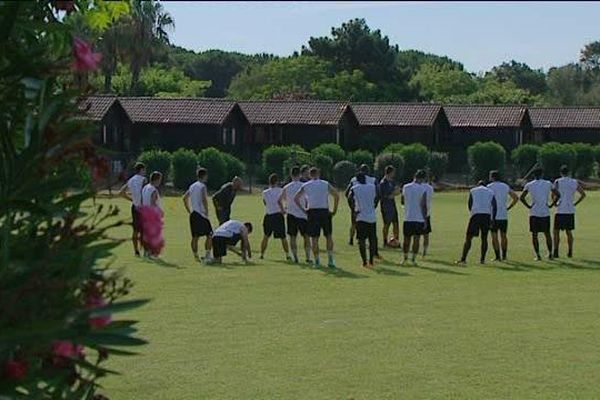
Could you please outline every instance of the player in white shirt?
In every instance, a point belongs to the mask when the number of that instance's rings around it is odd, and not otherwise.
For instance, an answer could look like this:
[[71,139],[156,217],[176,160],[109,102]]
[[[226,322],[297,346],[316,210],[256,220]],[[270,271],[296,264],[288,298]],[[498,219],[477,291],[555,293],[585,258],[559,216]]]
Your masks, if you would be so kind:
[[465,264],[472,242],[473,238],[481,235],[481,246],[480,263],[484,265],[488,247],[488,234],[490,227],[496,216],[497,212],[497,205],[494,192],[485,186],[484,181],[479,181],[477,186],[471,189],[468,202],[468,207],[471,215],[467,229],[462,255],[457,264]]
[[[494,194],[497,205],[497,214],[490,228],[493,248],[495,253],[495,261],[506,260],[507,256],[507,251],[508,241],[507,237],[508,219],[508,211],[512,209],[518,202],[518,195],[511,189],[509,185],[501,181],[499,172],[494,170],[490,172],[489,176],[490,182],[487,186]],[[510,196],[511,202],[507,207],[507,201]],[[498,232],[500,232],[500,242],[498,236]]]
[[146,184],[146,168],[144,164],[140,162],[137,162],[134,167],[135,173],[121,188],[118,194],[132,202],[131,210],[132,218],[132,226],[133,228],[132,241],[136,257],[140,255],[139,247],[141,242],[141,221],[138,209],[141,204],[141,198],[143,186]]
[[404,258],[403,263],[407,262],[412,239],[412,262],[416,264],[416,256],[419,252],[419,247],[420,237],[424,231],[426,223],[426,218],[428,213],[427,206],[426,189],[422,184],[426,176],[425,170],[419,170],[415,173],[413,182],[404,185],[402,189],[401,203],[404,207],[404,214],[403,233],[404,237],[403,244],[403,248]]
[[197,172],[197,181],[189,186],[183,197],[183,203],[189,215],[189,220],[192,239],[191,240],[191,247],[195,260],[200,260],[198,253],[198,242],[200,237],[205,236],[205,249],[206,253],[205,258],[206,263],[211,261],[212,239],[213,230],[209,219],[208,210],[208,198],[206,182],[208,178],[208,174],[206,168],[199,168]]
[[[541,231],[545,235],[549,258],[553,259],[552,245],[552,241],[550,229],[550,208],[554,206],[560,195],[555,189],[550,181],[543,179],[543,171],[540,167],[533,171],[534,180],[527,183],[520,197],[521,202],[530,210],[529,225],[530,223],[530,231],[532,235],[532,243],[535,253],[536,260],[541,260],[538,235]],[[551,193],[554,193],[553,202],[549,205],[548,203]],[[527,195],[531,195],[532,201],[531,206],[527,201]]]
[[291,260],[289,253],[289,248],[286,236],[285,223],[284,215],[285,211],[281,197],[283,190],[279,185],[279,180],[276,174],[269,175],[269,187],[262,192],[262,196],[266,211],[263,221],[263,227],[264,235],[261,244],[261,253],[260,258],[263,259],[267,248],[269,239],[271,235],[281,240],[283,250],[288,261]]
[[[367,181],[367,176],[361,171],[356,175],[355,183],[350,189],[349,196],[352,200],[356,217],[356,224],[357,238],[363,267],[368,268],[372,268],[377,251],[376,224],[377,219],[375,210],[378,202],[377,188],[374,181]],[[367,262],[366,242],[367,238],[369,241],[369,257]]]
[[[332,218],[337,212],[339,201],[339,195],[336,189],[326,181],[320,179],[319,169],[312,167],[309,172],[311,179],[303,185],[294,197],[294,201],[299,208],[304,208],[307,214],[307,230],[311,240],[315,268],[320,268],[319,247],[319,237],[322,229],[327,241],[328,267],[335,268],[333,253],[334,242],[332,236]],[[334,202],[333,209],[329,211],[329,195],[333,196]]]
[[[253,230],[253,225],[249,222],[243,223],[237,220],[228,220],[215,229],[212,237],[214,262],[221,265],[223,255],[224,257],[227,253],[228,249],[239,255],[246,264],[251,257],[251,249],[249,239],[249,235]],[[241,240],[241,249],[237,250],[235,247]]]
[[427,203],[427,211],[426,224],[424,228],[423,235],[423,257],[427,256],[429,245],[429,236],[432,231],[431,221],[432,203],[433,196],[434,192],[434,187],[428,182],[424,180],[423,185],[425,188]]
[[[296,166],[291,169],[291,182],[284,186],[280,199],[281,202],[285,202],[287,207],[287,231],[290,241],[291,255],[295,263],[298,263],[297,238],[298,234],[302,235],[304,242],[305,254],[307,263],[311,263],[311,250],[310,241],[307,232],[307,217],[304,208],[299,208],[293,199],[296,194],[304,183],[300,181],[301,177],[301,172],[299,167]],[[306,198],[303,202],[306,203]]]
[[[350,194],[350,190],[357,182],[357,177],[353,176],[350,181],[345,191],[344,195],[348,199],[348,203],[351,213],[351,225],[349,235],[349,245],[353,246],[353,240],[356,235],[356,214],[354,208],[354,204],[352,204]],[[359,168],[359,172],[364,174],[366,178],[367,183],[371,183],[377,186],[377,182],[375,177],[369,176],[369,168],[366,164],[362,164]]]
[[[573,253],[573,244],[574,240],[572,232],[575,228],[575,207],[587,196],[582,186],[577,180],[569,176],[569,170],[568,166],[564,165],[560,168],[561,177],[554,181],[554,189],[560,194],[560,199],[555,199],[557,206],[554,221],[554,252],[553,257],[559,258],[560,231],[565,229],[567,238],[568,248],[567,256],[572,259]],[[579,199],[575,202],[575,192],[580,194]]]

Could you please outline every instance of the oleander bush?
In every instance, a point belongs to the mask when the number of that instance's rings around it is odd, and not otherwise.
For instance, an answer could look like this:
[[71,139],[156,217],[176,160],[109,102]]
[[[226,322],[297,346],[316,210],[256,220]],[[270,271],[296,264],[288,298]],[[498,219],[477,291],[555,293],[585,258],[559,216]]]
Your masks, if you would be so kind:
[[506,153],[503,147],[495,142],[489,141],[487,142],[478,142],[472,145],[467,149],[468,161],[472,177],[475,181],[482,180],[487,180],[490,170],[498,170],[503,175],[504,175],[506,163]]
[[523,177],[537,164],[541,147],[537,145],[531,144],[523,144],[515,148],[511,153],[511,158],[515,171],[519,177]]
[[213,147],[209,147],[202,150],[198,153],[197,160],[198,166],[206,168],[208,171],[208,175],[207,186],[211,189],[219,189],[227,180],[228,174],[227,163],[221,151]]
[[197,173],[196,175],[198,160],[197,154],[190,150],[181,148],[172,153],[172,167],[173,183],[176,188],[181,189],[187,189],[191,184],[197,180]]
[[539,165],[543,168],[545,177],[550,179],[554,179],[560,176],[560,167],[563,165],[567,165],[572,170],[574,170],[576,163],[577,154],[571,145],[569,145],[553,142],[544,144],[541,148],[538,159]]
[[351,179],[356,173],[357,169],[357,164],[347,160],[342,160],[334,165],[333,170],[333,182],[337,188],[341,189],[346,187]]

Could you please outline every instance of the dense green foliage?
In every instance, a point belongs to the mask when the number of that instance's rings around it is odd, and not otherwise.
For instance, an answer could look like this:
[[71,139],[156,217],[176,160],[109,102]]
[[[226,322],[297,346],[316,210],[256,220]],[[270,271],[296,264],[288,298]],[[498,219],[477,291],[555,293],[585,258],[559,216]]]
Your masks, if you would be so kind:
[[574,169],[573,173],[577,178],[584,179],[589,177],[593,174],[594,170],[595,156],[593,146],[588,144],[580,143],[574,143],[571,145],[576,154]]
[[396,177],[402,177],[404,169],[404,161],[401,155],[397,153],[382,153],[376,157],[374,165],[374,169],[377,177],[383,177],[385,173],[385,168],[389,165],[394,166],[396,170]]
[[514,167],[519,177],[523,177],[535,166],[538,161],[539,154],[540,150],[540,146],[535,145],[531,144],[523,144],[514,149],[511,153],[511,159]]
[[181,148],[172,153],[172,167],[173,183],[176,189],[187,189],[197,178],[196,173],[198,161],[197,156],[192,150]]
[[384,148],[381,153],[395,153],[400,154],[405,145],[406,144],[400,143],[391,143]]
[[358,166],[365,164],[372,168],[374,161],[374,156],[370,151],[366,150],[355,150],[347,154],[347,159],[353,163]]
[[320,154],[330,157],[334,163],[344,160],[346,156],[344,149],[340,145],[333,143],[324,143],[314,148],[311,152],[311,154],[314,158],[315,155]]
[[289,172],[289,168],[294,165],[304,163],[297,159],[299,154],[304,154],[305,152],[302,147],[295,145],[289,146],[271,146],[263,150],[262,155],[262,167],[265,177],[272,173],[276,173],[282,176],[287,176]]
[[311,164],[319,169],[321,178],[324,179],[329,180],[332,178],[334,162],[333,158],[324,153],[319,152],[311,154]]
[[467,149],[469,167],[470,167],[472,177],[474,181],[485,180],[488,178],[489,171],[494,170],[499,170],[501,175],[504,175],[506,160],[506,153],[504,149],[500,144],[493,142],[478,142]]
[[343,160],[335,164],[333,168],[333,182],[337,188],[341,189],[346,187],[351,179],[356,173],[357,169],[357,164],[347,160]]
[[155,171],[161,172],[163,175],[163,182],[170,176],[171,166],[171,162],[172,160],[171,155],[168,151],[160,150],[149,150],[143,152],[139,155],[138,160],[146,165],[146,168],[149,174]]
[[432,152],[430,155],[429,160],[427,165],[428,171],[432,180],[437,182],[441,180],[447,171],[449,163],[449,157],[448,153],[438,152]]
[[548,178],[553,179],[560,176],[560,167],[563,165],[567,165],[571,170],[575,169],[577,154],[571,145],[551,142],[553,143],[547,143],[542,146],[539,155],[539,161],[540,165],[544,170],[544,175]]
[[246,165],[240,160],[234,156],[228,153],[222,153],[222,156],[226,164],[227,175],[226,176],[226,180],[229,181],[237,176],[242,177],[246,174]]
[[429,162],[429,151],[426,146],[419,143],[415,143],[413,144],[407,145],[400,149],[399,153],[402,157],[404,161],[404,167],[403,174],[397,176],[403,176],[403,181],[410,181],[418,169],[426,169]]
[[221,151],[213,147],[202,149],[198,154],[198,166],[206,168],[208,171],[208,177],[207,186],[211,189],[217,189],[227,181],[228,173],[228,165]]

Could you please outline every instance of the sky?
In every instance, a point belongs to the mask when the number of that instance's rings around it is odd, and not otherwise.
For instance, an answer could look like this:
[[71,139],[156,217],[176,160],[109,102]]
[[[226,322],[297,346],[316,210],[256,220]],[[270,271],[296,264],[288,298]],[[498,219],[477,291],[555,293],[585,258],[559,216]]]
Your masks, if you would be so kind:
[[510,59],[526,63],[532,67],[546,69],[578,60],[579,51],[586,43],[600,39],[600,2],[367,2],[363,1],[307,2],[163,2],[163,6],[174,17],[176,28],[170,33],[173,44],[193,50],[219,49],[247,53],[268,53],[285,56],[301,49],[311,36],[328,36],[332,27],[354,18],[365,18],[370,29],[379,29],[402,49],[414,49],[448,56],[463,63],[468,71],[481,72]]

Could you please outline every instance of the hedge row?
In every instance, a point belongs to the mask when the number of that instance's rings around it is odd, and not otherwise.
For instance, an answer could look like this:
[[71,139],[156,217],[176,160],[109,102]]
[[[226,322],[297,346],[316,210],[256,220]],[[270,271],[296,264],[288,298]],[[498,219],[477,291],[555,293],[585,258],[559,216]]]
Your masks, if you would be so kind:
[[[582,179],[588,178],[593,174],[595,162],[600,162],[600,147],[582,143],[564,144],[552,142],[541,145],[523,144],[512,151],[511,158],[514,169],[518,177],[523,178],[536,167],[543,168],[545,176],[550,179],[554,179],[560,175],[559,170],[562,165],[567,165],[576,177]],[[468,161],[472,176],[477,180],[486,178],[489,171],[494,170],[505,171],[506,163],[506,152],[502,146],[494,142],[479,142],[467,148]]]
[[187,189],[189,185],[196,180],[196,172],[199,167],[205,167],[208,171],[208,186],[212,189],[217,189],[224,183],[230,180],[235,176],[241,176],[245,174],[246,167],[244,163],[232,155],[221,151],[213,147],[209,147],[202,150],[197,153],[188,149],[180,148],[172,153],[162,150],[151,150],[141,153],[137,160],[146,164],[147,172],[158,171],[166,177],[171,176],[174,186],[179,189]]
[[391,165],[396,166],[398,180],[409,181],[418,169],[429,169],[434,180],[440,179],[446,171],[448,164],[448,154],[444,153],[430,152],[423,144],[413,144],[409,145],[395,144],[386,147],[383,152],[376,157],[369,150],[358,150],[346,153],[340,145],[330,143],[319,146],[308,152],[298,145],[284,146],[271,146],[263,151],[261,167],[263,176],[267,176],[271,173],[277,173],[281,176],[287,176],[291,167],[295,165],[312,165],[319,168],[323,177],[330,180],[339,187],[344,187],[360,165],[365,164],[374,170],[377,176],[381,177],[386,166]]

